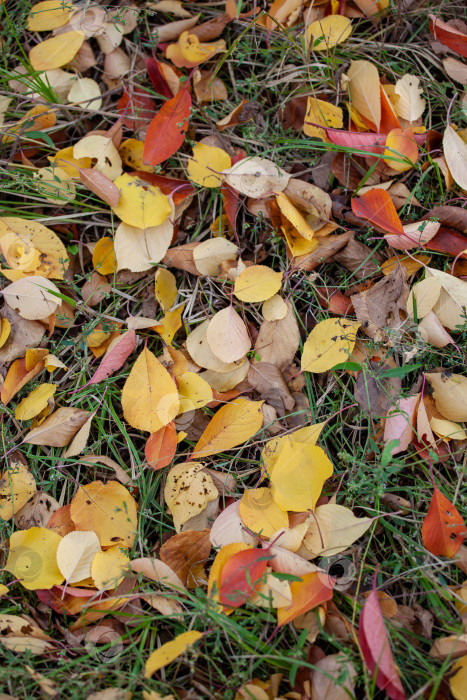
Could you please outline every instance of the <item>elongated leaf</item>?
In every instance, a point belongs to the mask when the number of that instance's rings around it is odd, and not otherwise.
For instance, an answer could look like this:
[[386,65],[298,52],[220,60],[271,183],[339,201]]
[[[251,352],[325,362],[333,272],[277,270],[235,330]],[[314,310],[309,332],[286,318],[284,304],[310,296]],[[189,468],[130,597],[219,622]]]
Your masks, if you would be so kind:
[[183,653],[186,649],[197,641],[203,636],[201,632],[193,631],[189,631],[178,635],[174,640],[164,644],[150,655],[146,662],[145,669],[145,678],[149,678],[158,670],[168,664]]
[[218,412],[213,417],[198,441],[190,458],[193,459],[215,454],[242,444],[255,435],[262,425],[263,421],[262,407],[263,401],[250,401],[243,398],[239,398],[220,408]]
[[362,196],[351,200],[351,205],[353,213],[360,217],[369,221],[380,229],[397,235],[404,233],[401,221],[398,215],[390,196],[387,191],[374,188],[367,192]]
[[89,382],[89,384],[95,384],[107,378],[117,370],[121,368],[125,361],[134,349],[136,341],[136,334],[134,330],[130,330],[119,337],[110,345],[100,365]]
[[156,432],[150,435],[145,446],[145,456],[150,466],[155,470],[161,469],[169,465],[172,461],[174,457],[177,445],[177,435],[174,422],[172,420],[168,425],[161,428]]
[[183,89],[165,103],[150,123],[146,134],[143,158],[145,164],[158,165],[174,154],[180,147],[185,139],[192,102],[187,89]]
[[467,35],[461,32],[452,26],[442,21],[430,13],[429,18],[430,22],[429,23],[430,31],[434,38],[464,57],[467,58]]

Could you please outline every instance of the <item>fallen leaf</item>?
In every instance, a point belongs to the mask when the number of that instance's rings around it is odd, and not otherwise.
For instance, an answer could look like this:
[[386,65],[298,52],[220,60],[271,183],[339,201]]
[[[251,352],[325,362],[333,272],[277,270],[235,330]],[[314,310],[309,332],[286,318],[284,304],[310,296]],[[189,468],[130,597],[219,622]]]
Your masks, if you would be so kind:
[[453,558],[464,541],[466,533],[466,527],[462,517],[454,505],[444,495],[435,485],[431,502],[422,526],[422,536],[425,547],[433,554],[437,556],[444,556]]
[[348,361],[349,357],[354,349],[356,339],[356,335],[361,323],[340,318],[323,320],[316,325],[309,335],[303,347],[301,366],[302,371],[318,373],[327,371],[339,363]]
[[288,527],[288,517],[286,512],[284,511],[274,502],[270,488],[261,487],[263,488],[246,489],[239,503],[239,511],[243,524],[250,530],[255,533],[267,538],[271,537],[274,533],[282,528]]
[[70,31],[45,40],[33,46],[29,53],[29,59],[32,66],[36,71],[44,71],[59,68],[72,61],[81,47],[84,41],[85,35],[83,31]]
[[206,339],[212,353],[224,364],[230,364],[243,358],[251,347],[251,343],[245,323],[233,307],[229,306],[216,313],[209,322],[206,332]]
[[154,433],[174,419],[178,412],[180,404],[177,388],[174,381],[155,355],[145,348],[136,361],[126,381],[122,391],[122,406],[125,420],[135,428]]
[[114,546],[104,550],[99,550],[92,559],[91,568],[91,576],[96,587],[99,591],[116,588],[124,578],[125,571],[128,569],[129,559],[126,553],[118,546]]
[[286,410],[291,411],[295,404],[295,400],[289,390],[282,374],[277,367],[269,363],[256,361],[249,366],[248,377],[248,382],[253,387],[262,395],[273,394],[278,394],[283,403]]
[[71,3],[63,3],[62,0],[44,0],[33,5],[30,10],[27,21],[27,29],[30,31],[50,31],[63,26],[68,22],[72,7]]
[[146,443],[145,448],[145,456],[148,463],[154,470],[159,470],[169,465],[173,460],[176,452],[177,444],[177,434],[174,422],[172,421],[165,426],[161,428],[155,433],[151,434]]
[[164,311],[171,309],[175,303],[178,292],[175,276],[170,271],[165,269],[166,268],[159,267],[156,272],[155,277],[155,296]]
[[306,34],[308,44],[313,51],[326,51],[343,42],[352,34],[352,27],[350,19],[341,15],[333,14],[313,22],[307,27]]
[[[207,339],[207,331],[209,327],[210,321],[209,319],[200,324],[188,335],[186,343],[188,351],[191,357],[195,363],[202,367],[215,372],[228,373],[237,369],[241,365],[234,362],[224,362],[215,355],[210,346]],[[245,332],[242,328],[241,339]],[[232,313],[236,313],[232,309]],[[227,343],[227,351],[229,347]],[[228,335],[226,340],[228,341]]]
[[289,301],[286,301],[287,313],[285,317],[277,321],[269,321],[265,320],[261,325],[260,330],[255,345],[255,355],[260,358],[260,362],[267,362],[272,364],[282,371],[289,367],[294,358],[300,343],[300,334],[293,306]]
[[221,237],[217,237],[201,242],[193,251],[193,259],[198,272],[202,275],[217,277],[220,272],[220,265],[224,262],[232,260],[236,260],[238,252],[238,247],[233,242]]
[[89,438],[92,421],[96,413],[92,412],[76,434],[63,455],[63,458],[70,458],[79,455],[86,447]]
[[193,583],[193,570],[198,564],[202,564],[208,559],[211,549],[211,545],[208,528],[201,531],[187,530],[171,537],[163,544],[160,550],[160,558],[165,563],[177,574],[182,582],[190,588],[190,579]]
[[236,501],[224,509],[217,517],[214,522],[210,531],[210,539],[213,546],[218,547],[222,547],[236,543],[244,543],[248,545],[253,545],[255,541],[254,536],[247,532],[243,525],[240,515],[239,508],[240,502]]
[[429,14],[429,23],[430,31],[436,40],[447,46],[457,53],[467,59],[467,35],[449,24],[444,22],[435,16],[436,15]]
[[11,284],[2,291],[6,302],[9,306],[23,318],[29,320],[39,320],[47,318],[55,312],[60,302],[60,292],[56,285],[48,279],[40,276],[26,277]]
[[312,678],[312,683],[311,687],[314,700],[346,700],[350,697],[355,697],[354,681],[357,679],[357,671],[354,665],[344,653],[327,655],[324,659],[319,660],[314,664],[315,668]]
[[455,673],[449,679],[450,690],[455,700],[465,700],[466,695],[465,690],[467,686],[467,656],[463,656],[459,661],[454,664],[451,670]]
[[164,223],[172,210],[169,198],[157,187],[150,185],[136,177],[125,173],[116,178],[115,183],[120,192],[119,202],[113,209],[114,213],[128,226],[144,229],[159,226]]
[[349,80],[348,87],[352,106],[357,112],[368,120],[374,127],[374,131],[379,131],[381,119],[381,111],[380,82],[377,68],[368,61],[360,60],[352,61],[347,74]]
[[191,518],[200,513],[209,503],[218,497],[218,492],[210,475],[202,471],[204,464],[196,462],[186,462],[175,466],[169,471],[164,491],[164,496],[173,518],[176,531],[180,532],[181,527]]
[[122,161],[115,145],[111,137],[98,134],[89,134],[78,141],[73,148],[73,155],[75,159],[88,158],[92,158],[95,163],[92,168],[101,173],[113,182],[122,175]]
[[388,330],[401,327],[406,313],[406,304],[409,293],[404,271],[399,267],[367,290],[350,296],[358,320],[361,324],[362,331],[368,336],[374,339],[386,339],[390,337]]
[[384,190],[374,188],[367,192],[362,196],[351,200],[351,204],[353,213],[360,217],[369,221],[383,231],[402,236],[404,232],[402,224],[389,194]]
[[25,398],[19,403],[15,410],[15,419],[24,421],[29,420],[37,415],[48,406],[48,400],[54,395],[58,385],[52,384],[42,384],[37,387]]
[[223,149],[208,145],[204,143],[195,143],[193,146],[193,157],[188,162],[187,167],[187,171],[189,179],[202,187],[213,188],[219,187],[222,183],[223,179],[222,171],[231,167],[231,158]]
[[88,411],[76,408],[68,407],[60,407],[43,421],[38,427],[34,428],[25,436],[24,441],[29,444],[50,446],[57,447],[62,447],[66,446],[77,432],[84,424],[90,415]]
[[284,191],[291,176],[270,160],[263,158],[253,157],[251,158],[244,158],[230,168],[224,171],[224,175],[226,175],[225,182],[240,193],[255,199],[263,197],[270,193]]
[[164,644],[150,655],[145,664],[145,678],[151,678],[154,673],[160,669],[166,666],[183,653],[204,635],[200,632],[194,631],[189,631],[178,635],[171,641]]
[[56,559],[58,567],[67,584],[81,581],[91,576],[91,564],[94,557],[101,549],[98,536],[92,531],[73,531],[62,538],[58,546]]
[[5,569],[21,582],[23,586],[29,590],[48,589],[63,582],[63,577],[56,563],[56,554],[61,537],[50,529],[39,527],[34,527],[27,530],[17,530],[10,536],[8,558]]
[[188,31],[183,31],[178,39],[178,43],[169,45],[166,50],[166,57],[177,67],[193,68],[208,60],[217,53],[226,51],[226,45],[224,40],[220,40],[210,43],[201,42],[197,35]]
[[244,398],[238,398],[220,408],[213,417],[196,444],[190,459],[208,456],[231,449],[245,443],[261,429],[263,421],[262,409],[263,401],[250,401]]
[[128,269],[134,272],[141,272],[152,269],[156,263],[164,260],[173,237],[174,225],[172,218],[174,209],[171,214],[165,219],[162,224],[142,229],[122,222],[117,229],[114,241],[115,253],[117,258],[118,270]]
[[330,142],[324,129],[319,128],[323,126],[340,129],[343,127],[343,113],[341,108],[336,106],[331,103],[308,96],[307,101],[307,107],[303,129],[304,132],[307,136],[320,138],[326,142]]
[[426,373],[425,376],[430,383],[433,389],[433,397],[435,401],[436,407],[443,416],[447,419],[456,422],[460,422],[467,421],[467,377],[449,372],[441,373]]
[[25,530],[34,527],[48,527],[49,520],[59,507],[58,503],[54,498],[43,491],[36,491],[33,496],[15,515],[15,524],[18,529]]
[[235,296],[242,301],[248,303],[263,302],[270,298],[280,290],[282,281],[282,272],[277,272],[266,266],[260,265],[253,265],[244,269],[235,279],[234,292]]
[[292,605],[277,609],[278,627],[285,625],[304,613],[317,607],[323,603],[332,599],[333,595],[332,581],[325,572],[319,572],[313,571],[302,575],[302,581],[292,581],[290,585],[292,597]]
[[130,330],[120,335],[111,342],[98,368],[87,384],[95,384],[106,379],[117,370],[121,368],[126,360],[133,351],[136,343],[136,334],[134,330]]
[[359,641],[365,663],[378,688],[386,693],[391,700],[405,700],[406,695],[400,680],[399,673],[394,661],[377,594],[375,576],[373,583],[373,589],[361,610],[359,624]]
[[151,122],[147,130],[145,141],[143,159],[146,164],[158,165],[174,154],[184,142],[191,110],[192,103],[190,95],[187,89],[182,89],[172,98],[167,100]]
[[0,519],[4,520],[8,520],[18,513],[36,493],[36,484],[33,476],[26,467],[20,462],[12,462],[6,471],[4,471],[0,478]]
[[467,145],[458,133],[454,130],[452,126],[448,125],[444,133],[443,140],[443,150],[447,165],[452,176],[457,185],[467,191]]
[[233,554],[226,562],[222,568],[220,577],[219,594],[219,600],[221,604],[227,608],[237,608],[244,604],[250,599],[261,583],[265,574],[270,555],[264,549],[247,549]]
[[421,96],[422,90],[420,86],[420,80],[417,76],[409,74],[405,74],[402,78],[398,79],[395,85],[395,92],[398,98],[395,104],[395,108],[397,115],[411,123],[418,120],[422,115],[425,109],[426,101]]
[[136,502],[127,489],[121,484],[115,481],[110,481],[105,484],[101,481],[96,481],[79,487],[71,502],[70,516],[77,530],[82,532],[92,530],[96,533],[102,547],[118,545],[131,547],[136,535],[137,525]]
[[391,455],[397,454],[406,450],[414,436],[414,428],[415,416],[420,398],[420,394],[416,394],[408,397],[399,399],[391,408],[385,421],[383,439],[386,446],[395,439],[399,443],[391,448]]
[[303,545],[314,557],[319,556],[332,557],[347,549],[368,530],[374,521],[372,518],[357,518],[349,508],[333,503],[329,503],[317,507],[308,522],[308,528],[303,539]]

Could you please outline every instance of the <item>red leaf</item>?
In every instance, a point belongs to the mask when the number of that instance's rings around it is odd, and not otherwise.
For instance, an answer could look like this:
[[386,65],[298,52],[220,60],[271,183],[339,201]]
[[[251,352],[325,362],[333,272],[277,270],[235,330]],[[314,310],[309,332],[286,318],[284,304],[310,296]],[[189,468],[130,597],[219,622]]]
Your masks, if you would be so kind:
[[331,142],[338,145],[373,154],[383,154],[386,140],[386,134],[377,134],[369,132],[354,132],[335,129],[327,128],[326,133]]
[[387,191],[375,188],[369,191],[360,197],[351,199],[351,205],[353,213],[358,216],[369,221],[379,228],[391,233],[398,234],[404,234],[402,224],[390,196]]
[[151,434],[146,443],[145,448],[145,457],[151,467],[155,470],[161,469],[169,465],[172,461],[176,452],[177,442],[177,435],[175,425],[172,420],[167,426],[163,427],[155,433]]
[[223,206],[229,222],[235,234],[236,234],[236,220],[239,208],[239,193],[228,185],[223,185],[221,188]]
[[464,57],[467,58],[467,35],[463,33],[446,23],[438,19],[433,15],[429,14],[430,23],[429,23],[430,31],[434,38],[443,44]]
[[265,550],[257,548],[241,551],[231,557],[224,566],[222,570],[219,592],[219,599],[223,606],[235,608],[245,604],[261,583],[265,574],[268,561],[271,557]]
[[88,383],[89,384],[95,384],[109,377],[112,373],[121,368],[124,363],[134,349],[136,341],[136,334],[134,330],[130,330],[120,336],[114,346],[107,352],[98,368]]
[[192,184],[187,181],[169,177],[158,174],[141,171],[134,171],[130,174],[140,178],[159,188],[164,194],[172,196],[175,205],[179,203],[188,197],[194,195],[197,189]]
[[437,487],[434,487],[434,491],[431,503],[422,526],[422,538],[425,546],[432,554],[453,558],[464,541],[466,530],[465,524],[461,515],[452,503],[443,494]]
[[147,71],[150,79],[157,93],[164,97],[169,99],[173,97],[173,95],[159,67],[159,63],[156,59],[152,58],[147,58],[145,62]]
[[441,226],[436,234],[429,242],[425,243],[423,247],[426,249],[466,259],[467,257],[467,253],[462,252],[467,249],[467,237],[464,236],[459,232],[453,229]]
[[359,623],[359,641],[365,663],[375,680],[378,688],[385,691],[386,695],[393,700],[405,700],[406,696],[400,680],[391,650],[376,590],[376,575],[373,582],[373,589],[366,601],[361,611]]
[[345,316],[353,310],[353,305],[350,299],[342,294],[339,290],[325,287],[315,287],[315,289],[319,303],[326,309],[327,309],[333,314]]
[[143,161],[147,164],[158,165],[174,154],[180,147],[184,141],[188,125],[192,103],[191,97],[185,87],[165,103],[150,123],[146,135],[143,156]]
[[294,581],[290,585],[292,597],[292,604],[286,608],[278,608],[278,627],[283,626],[300,615],[333,598],[333,591],[332,580],[328,575],[323,572],[311,572],[302,576],[302,580],[298,582]]
[[125,89],[123,94],[117,104],[117,109],[120,114],[124,113],[123,124],[133,131],[143,128],[146,124],[153,116],[156,109],[156,104],[152,98],[139,86],[137,91],[135,90],[130,96]]

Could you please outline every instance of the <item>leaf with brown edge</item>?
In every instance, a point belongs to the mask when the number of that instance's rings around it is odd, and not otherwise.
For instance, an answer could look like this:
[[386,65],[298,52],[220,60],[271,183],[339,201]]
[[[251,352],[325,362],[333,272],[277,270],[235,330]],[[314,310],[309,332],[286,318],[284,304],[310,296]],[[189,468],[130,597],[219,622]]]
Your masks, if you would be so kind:
[[172,569],[179,577],[185,586],[191,587],[190,582],[194,583],[191,573],[194,566],[201,564],[208,558],[211,550],[210,533],[210,529],[205,529],[201,531],[187,530],[171,537],[160,549],[160,559]]
[[239,398],[221,407],[213,417],[196,444],[190,459],[196,459],[221,452],[243,444],[257,433],[263,422],[262,405],[265,401],[250,401],[244,398]]
[[151,434],[148,439],[145,446],[145,456],[148,463],[154,470],[159,470],[169,465],[172,461],[175,455],[177,444],[177,434],[174,422],[172,421],[167,425],[162,427],[156,432]]
[[376,588],[376,576],[373,582],[373,589],[362,609],[359,622],[359,642],[365,663],[378,688],[386,693],[391,700],[405,700],[406,696],[395,664],[385,626]]
[[300,615],[333,598],[333,592],[332,579],[323,571],[313,571],[302,576],[302,581],[293,581],[290,586],[292,595],[292,603],[289,607],[278,608],[278,626],[280,627],[293,620]]
[[269,560],[272,557],[263,549],[254,548],[238,552],[228,559],[222,569],[220,580],[219,595],[220,602],[227,608],[237,608],[246,603],[260,585],[263,580]]
[[57,447],[63,447],[67,445],[73,437],[89,418],[91,413],[87,411],[73,407],[60,407],[38,426],[30,431],[24,439],[24,442],[35,445],[41,445]]
[[389,194],[384,190],[374,188],[358,198],[352,198],[351,203],[352,210],[354,214],[366,220],[386,232],[400,235],[404,233],[402,224]]
[[167,100],[150,123],[146,134],[143,158],[145,164],[158,165],[174,154],[184,142],[188,125],[187,122],[190,116],[192,101],[187,89],[182,89],[172,98]]
[[422,538],[425,546],[432,554],[453,558],[464,541],[466,532],[466,527],[462,517],[456,508],[442,492],[435,486],[431,503],[422,526]]

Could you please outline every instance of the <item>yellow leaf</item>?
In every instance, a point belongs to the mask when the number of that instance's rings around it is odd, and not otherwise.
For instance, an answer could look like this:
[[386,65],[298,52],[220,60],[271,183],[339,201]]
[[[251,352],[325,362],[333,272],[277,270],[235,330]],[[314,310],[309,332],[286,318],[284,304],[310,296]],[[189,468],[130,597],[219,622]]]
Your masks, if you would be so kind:
[[265,301],[262,306],[262,314],[265,320],[270,321],[275,321],[283,319],[287,314],[287,307],[285,301],[278,295],[274,295],[274,296]]
[[97,241],[92,254],[92,262],[95,270],[102,275],[113,275],[116,271],[116,260],[113,241],[108,237],[103,237]]
[[58,546],[56,560],[57,558],[57,564],[67,584],[81,581],[91,576],[91,564],[96,554],[101,551],[101,548],[98,536],[94,531],[89,530],[87,531],[72,531],[63,537]]
[[173,219],[174,209],[171,203],[171,213],[162,224],[144,229],[129,225],[123,222],[118,226],[114,240],[115,253],[117,258],[118,270],[127,268],[133,272],[141,272],[153,268],[153,264],[161,261],[165,255],[172,241],[174,229]]
[[9,588],[6,586],[2,584],[0,584],[0,597],[4,596],[6,594],[9,592]]
[[270,475],[271,490],[275,502],[284,510],[289,510],[297,512],[310,510],[314,510],[317,501],[321,493],[324,483],[333,474],[333,466],[323,450],[318,446],[307,444],[298,446],[292,443],[285,443]]
[[393,256],[387,260],[381,265],[381,269],[384,275],[389,276],[400,263],[405,272],[407,278],[411,276],[421,268],[429,264],[431,257],[423,254],[417,254],[410,257],[405,257],[401,258],[397,256]]
[[[200,366],[213,372],[228,373],[237,369],[242,363],[238,364],[234,362],[225,363],[215,355],[211,349],[207,339],[207,331],[210,324],[210,320],[206,320],[200,324],[192,331],[189,334],[186,341],[186,345],[189,353],[194,362]],[[248,344],[248,349],[251,347]]]
[[295,451],[299,449],[301,445],[315,445],[326,422],[322,422],[317,424],[303,427],[288,435],[280,437],[276,437],[266,443],[262,452],[262,458],[267,467],[267,470],[270,476],[273,469],[280,455],[282,450],[286,444],[293,444]]
[[[303,216],[284,193],[278,193],[276,196],[276,201],[282,213],[288,220],[300,235],[309,241],[311,241],[314,235],[314,231]],[[251,266],[244,271],[252,269]],[[259,268],[263,266],[255,266]]]
[[72,7],[71,3],[67,3],[62,0],[45,0],[32,5],[27,22],[27,29],[30,31],[48,31],[56,29],[63,26],[68,22],[70,13]]
[[15,531],[10,538],[10,550],[5,569],[21,581],[22,585],[29,590],[44,589],[49,589],[62,583],[63,577],[56,563],[56,555],[59,544],[62,538],[55,531],[40,527],[33,527],[27,530]]
[[175,418],[179,409],[179,399],[176,385],[168,372],[154,355],[146,347],[136,361],[122,390],[122,404],[124,417],[132,427],[152,433],[156,432]]
[[340,363],[347,361],[355,345],[357,331],[360,326],[360,322],[352,321],[341,318],[331,318],[318,323],[309,335],[304,345],[301,362],[301,370],[316,373],[325,372]]
[[[230,364],[242,359],[250,349],[251,343],[247,328],[244,322],[237,312],[231,307],[226,307],[215,314],[209,322],[206,332],[206,338],[210,349],[215,356],[224,363]],[[230,371],[231,367],[224,371]],[[214,371],[223,371],[220,369]]]
[[19,403],[15,410],[15,419],[24,421],[29,420],[39,414],[48,404],[48,400],[54,395],[58,385],[50,384],[41,384]]
[[262,407],[263,401],[250,401],[243,398],[239,398],[221,407],[213,417],[201,436],[193,451],[192,458],[197,458],[215,454],[232,448],[244,443],[256,434],[262,426],[263,420]]
[[322,506],[317,507],[312,518],[310,518],[307,532],[303,540],[304,546],[312,553],[313,557],[320,556],[333,556],[345,550],[365,533],[374,521],[372,518],[356,518],[351,510],[340,505],[329,503]]
[[452,439],[461,440],[467,439],[467,435],[462,426],[455,422],[434,417],[431,417],[430,421],[430,425],[434,433],[438,436],[448,441]]
[[422,90],[420,86],[420,80],[416,75],[405,74],[402,78],[398,79],[395,86],[394,91],[398,98],[395,105],[395,110],[398,116],[410,122],[410,123],[420,118],[425,110],[426,102],[421,96]]
[[100,481],[96,481],[79,488],[71,502],[70,513],[71,518],[75,525],[77,531],[86,531],[93,530],[98,536],[100,543],[103,547],[118,545],[131,547],[135,538],[137,526],[136,502],[127,489],[117,481],[110,481],[104,484]]
[[142,229],[160,225],[166,220],[171,211],[169,199],[160,189],[145,182],[134,176],[124,173],[115,180],[115,185],[120,189],[120,197],[119,204],[113,208],[114,213],[126,224]]
[[179,414],[200,408],[207,405],[213,398],[212,390],[209,384],[198,374],[188,371],[178,378],[178,389],[180,397],[180,409]]
[[49,70],[59,68],[72,61],[84,42],[85,33],[81,31],[70,31],[50,38],[34,46],[29,53],[29,57],[32,67],[37,71]]
[[36,492],[36,484],[33,476],[26,467],[20,462],[12,462],[9,468],[1,475],[0,482],[0,518],[4,520],[10,519],[16,513],[33,497]]
[[0,323],[0,349],[5,344],[8,339],[10,335],[11,327],[10,321],[6,318],[1,318]]
[[129,561],[127,554],[118,546],[113,546],[104,551],[99,551],[92,560],[91,569],[91,575],[95,585],[98,590],[105,590],[110,588],[114,588],[124,579],[124,573],[127,568]]
[[83,169],[90,168],[92,164],[92,160],[91,157],[86,157],[78,158],[74,157],[74,150],[73,146],[69,146],[58,151],[53,157],[48,156],[48,158],[51,163],[55,163],[71,177],[79,178],[79,169]]
[[456,673],[449,678],[450,689],[455,700],[467,700],[467,656],[464,656],[456,662],[452,668],[452,671]]
[[145,165],[143,161],[144,141],[133,138],[123,140],[118,149],[123,163],[132,169],[145,172],[153,172],[153,166]]
[[92,169],[101,173],[113,181],[118,179],[122,172],[122,164],[120,156],[111,138],[106,136],[91,133],[91,134],[79,140],[73,147],[73,155],[75,159],[93,158],[96,162]]
[[150,678],[157,671],[167,665],[183,653],[204,635],[200,632],[193,631],[189,631],[178,635],[171,641],[164,644],[158,649],[152,653],[146,662],[145,667],[145,678]]
[[180,532],[181,526],[191,518],[200,513],[205,509],[209,502],[214,501],[219,495],[210,475],[203,472],[204,464],[195,462],[186,462],[175,466],[169,471],[164,491],[165,500],[173,517],[176,531]]
[[188,161],[187,168],[188,177],[194,182],[202,187],[213,188],[219,187],[222,183],[224,178],[222,171],[231,167],[231,158],[225,151],[219,148],[202,143],[196,143],[193,147],[193,158]]
[[161,267],[157,269],[155,276],[155,296],[164,311],[171,309],[175,302],[178,293],[175,276],[168,270]]
[[175,66],[191,68],[196,66],[208,60],[215,54],[226,50],[226,45],[224,40],[208,43],[202,43],[195,34],[190,34],[189,31],[185,31],[179,36],[178,43],[169,45],[166,51],[167,58],[173,62]]
[[46,369],[51,373],[57,369],[67,369],[66,365],[54,355],[49,353],[44,359],[44,364]]
[[201,242],[193,251],[193,258],[196,268],[201,275],[218,276],[220,271],[219,266],[226,261],[236,260],[238,251],[237,246],[233,243],[222,237],[217,237]]
[[330,15],[311,23],[307,28],[307,41],[313,51],[322,51],[327,50],[345,41],[352,34],[352,28],[350,19],[341,15]]
[[270,537],[278,530],[288,527],[288,515],[273,501],[271,490],[263,487],[261,488],[249,489],[245,490],[239,505],[239,512],[244,525],[255,534],[259,534],[265,537]]
[[254,265],[244,269],[236,278],[234,288],[234,293],[237,298],[244,302],[250,303],[261,302],[265,301],[274,295],[280,290],[282,281],[282,272],[276,272],[267,266],[259,265]]
[[380,82],[377,68],[368,61],[359,60],[357,61],[352,61],[347,74],[349,79],[348,86],[352,107],[356,109],[358,113],[368,120],[375,126],[375,131],[379,130],[381,119],[381,109]]
[[303,129],[304,132],[307,136],[319,138],[326,142],[330,142],[323,128],[319,128],[322,126],[339,129],[343,127],[343,113],[341,108],[336,106],[331,103],[308,96],[307,107]]
[[172,341],[176,333],[182,327],[182,315],[186,304],[182,304],[182,305],[170,311],[167,311],[164,315],[157,323],[163,328],[155,327],[156,331],[168,346],[171,346]]

